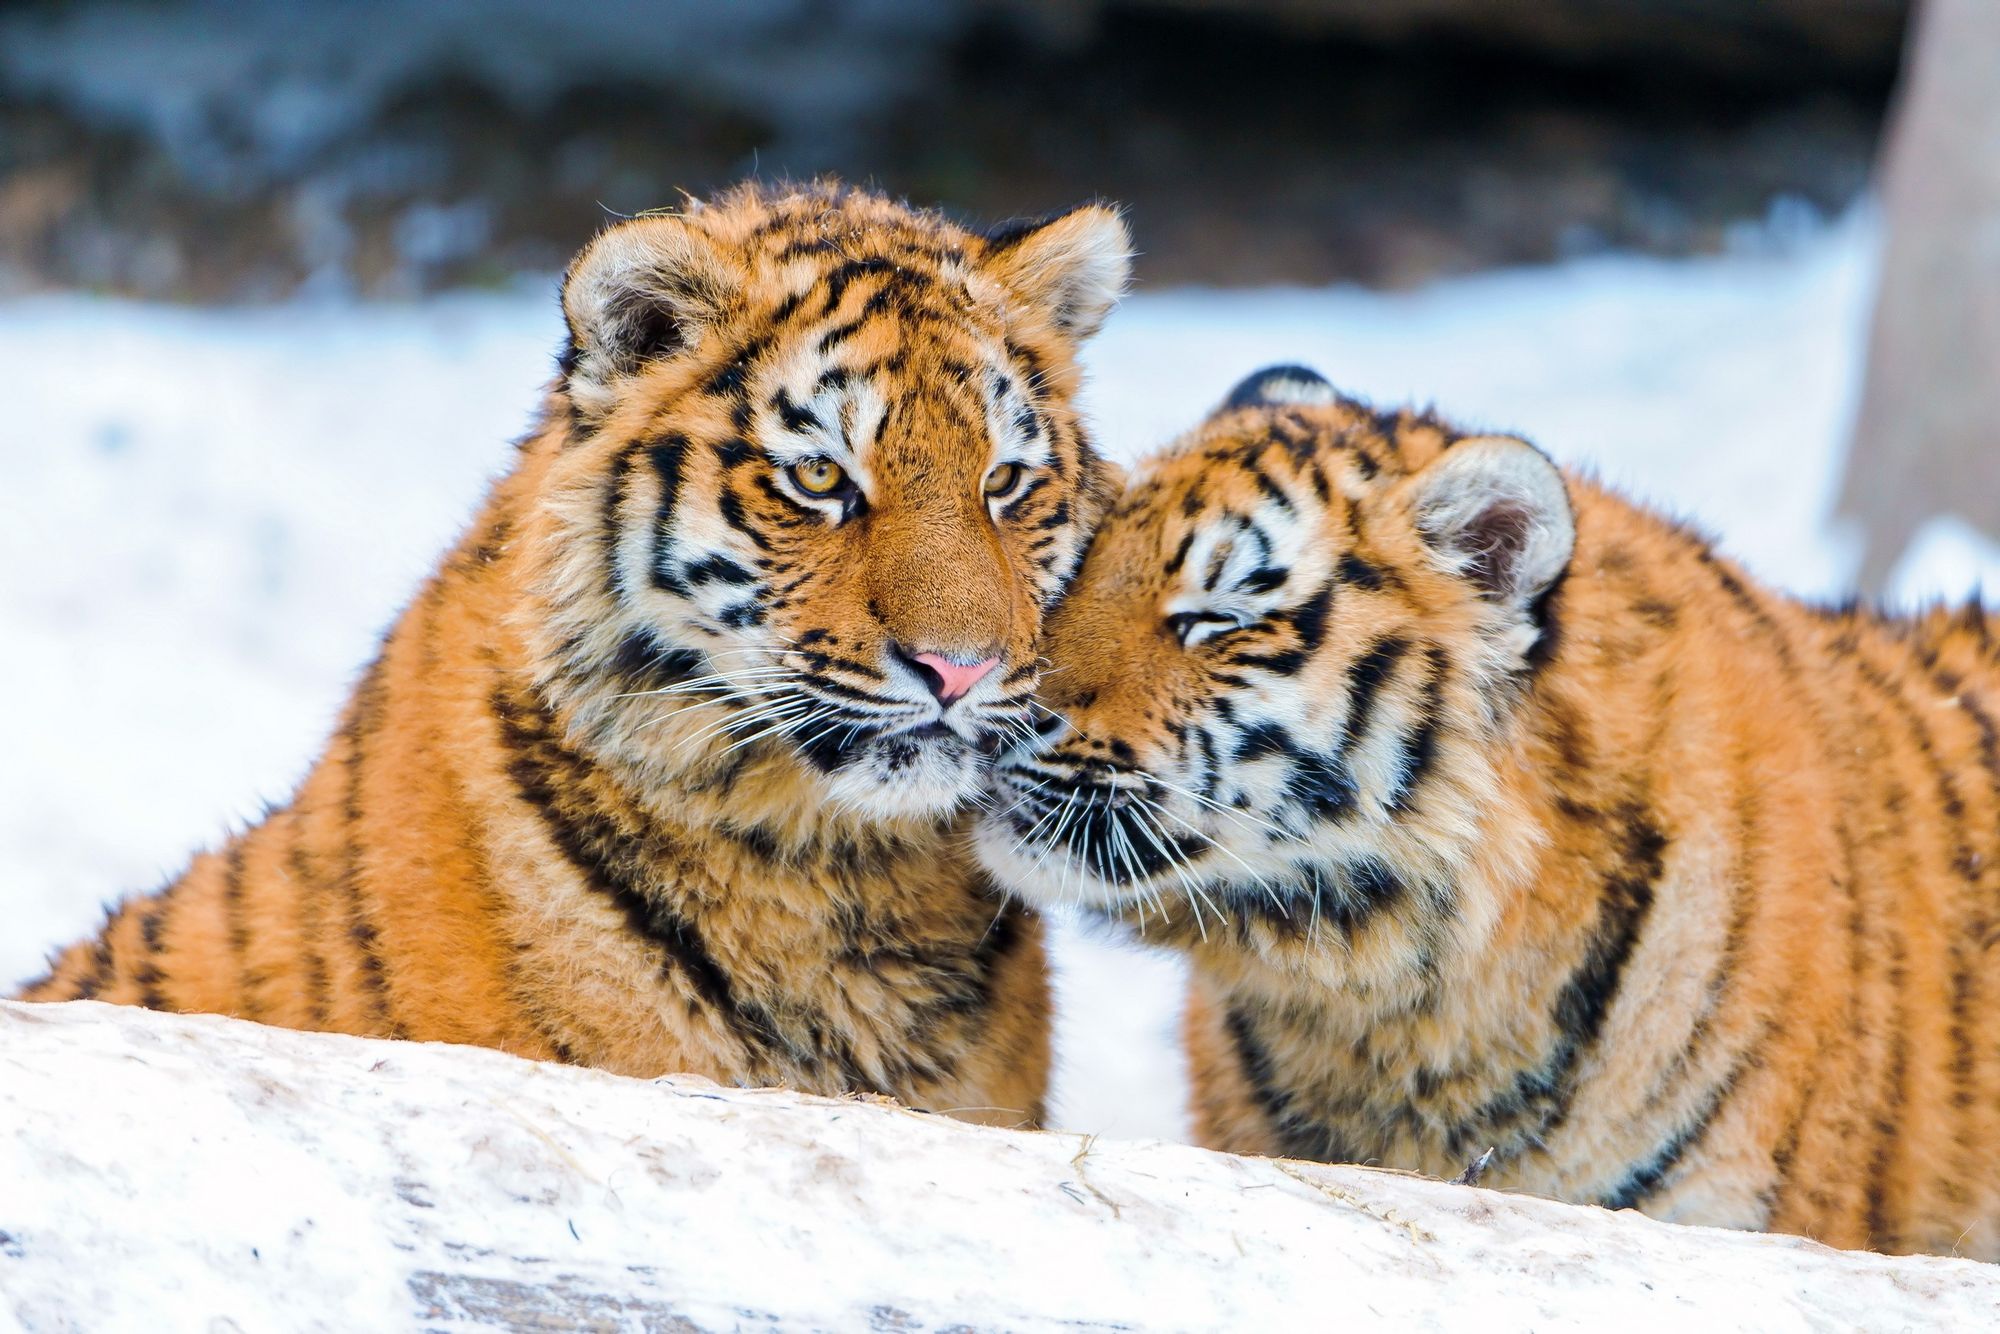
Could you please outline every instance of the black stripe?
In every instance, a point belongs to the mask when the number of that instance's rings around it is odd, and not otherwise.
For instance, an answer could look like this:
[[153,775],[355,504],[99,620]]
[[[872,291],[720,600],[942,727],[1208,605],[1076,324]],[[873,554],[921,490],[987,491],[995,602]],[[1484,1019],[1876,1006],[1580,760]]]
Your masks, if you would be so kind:
[[167,887],[145,904],[139,919],[140,936],[146,954],[132,969],[132,979],[141,990],[140,1003],[142,1007],[157,1011],[164,1011],[171,1008],[161,989],[166,979],[158,959],[162,951],[165,920],[174,892],[178,887],[178,882]]
[[[829,271],[822,281],[825,295],[821,309],[821,315],[829,314],[841,303],[849,286],[858,279],[870,274],[898,275],[898,267],[889,259],[878,257],[869,257],[845,262]],[[913,281],[923,275],[905,272],[899,275]]]
[[1340,581],[1370,590],[1379,590],[1385,582],[1384,573],[1380,568],[1352,551],[1342,554],[1336,570]]
[[1278,724],[1266,722],[1254,725],[1241,732],[1232,750],[1231,761],[1238,764],[1248,763],[1272,755],[1291,755],[1298,752],[1289,732]]
[[[1850,1050],[1856,1064],[1864,1069],[1866,1064],[1859,1041],[1865,922],[1857,885],[1857,870],[1851,834],[1844,823],[1836,821],[1835,829],[1841,849],[1842,869],[1833,877],[1837,889],[1846,902],[1847,969],[1845,1007],[1848,1037],[1855,1041]],[[1773,1150],[1772,1182],[1762,1194],[1766,1220],[1776,1213],[1788,1189],[1795,1183],[1789,1172],[1805,1125],[1825,1081],[1813,1078],[1806,1081],[1786,1129]],[[1845,1141],[1854,1142],[1858,1129],[1850,1113],[1842,1112],[1836,1127]],[[1823,1034],[1813,1068],[1821,1068],[1828,1040]],[[1810,1196],[1823,1203],[1825,1193],[1815,1182],[1808,1185]]]
[[1265,497],[1269,499],[1287,513],[1295,512],[1295,506],[1290,496],[1270,477],[1264,472],[1260,464],[1252,458],[1245,457],[1243,468],[1251,477]]
[[663,973],[683,978],[695,998],[754,1052],[769,1052],[780,1040],[769,1013],[737,996],[729,975],[708,951],[694,922],[650,891],[645,881],[644,857],[616,815],[598,806],[587,794],[596,766],[561,743],[555,719],[538,705],[515,703],[503,688],[495,691],[491,701],[510,760],[507,769],[522,800],[535,810],[548,837],[590,891],[606,899],[624,915],[630,930],[660,950]]
[[243,915],[243,882],[245,849],[243,839],[238,837],[224,854],[222,897],[227,939],[237,972],[237,988],[243,1018],[259,1018],[260,1007],[253,993],[255,980],[249,965],[250,931]]
[[1435,760],[1439,733],[1443,719],[1443,684],[1450,666],[1442,647],[1432,646],[1425,652],[1431,670],[1425,681],[1418,721],[1399,741],[1399,756],[1396,775],[1385,801],[1386,808],[1398,812],[1408,810],[1413,796]]
[[1308,660],[1307,654],[1298,650],[1283,650],[1274,653],[1240,652],[1231,654],[1227,661],[1231,665],[1251,668],[1282,677],[1294,675]]
[[816,351],[823,355],[829,353],[834,349],[852,338],[867,322],[869,315],[866,312],[839,325],[832,327],[822,334],[816,346]]
[[1285,787],[1285,796],[1319,818],[1328,819],[1345,814],[1353,809],[1358,792],[1358,785],[1350,769],[1341,756],[1326,756],[1310,751],[1294,749]]
[[721,493],[718,502],[718,513],[726,524],[747,536],[759,550],[768,552],[773,549],[770,541],[764,534],[749,523],[741,498],[733,489],[725,488]]
[[689,585],[699,587],[711,581],[733,586],[753,584],[757,582],[754,572],[723,554],[715,553],[685,567],[681,574]]
[[[330,999],[330,984],[326,962],[317,944],[322,930],[322,889],[306,843],[305,830],[294,827],[294,841],[286,859],[297,901],[307,1010],[307,1030],[323,1030],[327,1023]],[[294,816],[295,825],[301,822]]]
[[[1745,943],[1751,937],[1752,917],[1758,899],[1754,888],[1763,882],[1755,858],[1761,830],[1761,797],[1757,791],[1737,789],[1735,802],[1736,824],[1732,844],[1740,851],[1731,872],[1723,882],[1730,893],[1730,919],[1714,966],[1705,977],[1702,1006],[1694,1016],[1681,1050],[1656,1081],[1646,1098],[1645,1111],[1652,1112],[1674,1095],[1690,1069],[1699,1064],[1714,1033],[1714,1019],[1732,997],[1731,989]],[[1738,1064],[1755,1055],[1753,1044],[1737,1055]]]
[[[1963,909],[1965,920],[1954,938],[1962,973],[1954,979],[1954,1009],[1971,1010],[1978,998],[1972,993],[1984,982],[1983,974],[1969,967],[1968,952],[1988,948],[1992,929],[1991,896],[1984,890],[1975,892]],[[1934,673],[1936,683],[1957,699],[1959,708],[1975,727],[1977,752],[1986,781],[1991,812],[2000,813],[2000,731],[1976,694],[1964,688],[1962,683],[1946,674]],[[1998,859],[1990,848],[1979,866],[1981,881]],[[1977,1092],[1976,1082],[1969,1081],[1966,1087]],[[1993,828],[1990,817],[1982,827]],[[1964,991],[1958,990],[1962,979]]]
[[771,403],[785,429],[801,433],[826,431],[825,423],[810,409],[794,401],[786,390],[780,388],[773,396]]
[[1255,595],[1268,593],[1280,587],[1290,575],[1289,568],[1264,566],[1243,577],[1236,585],[1237,590]]
[[1275,1063],[1254,1030],[1246,1012],[1230,1006],[1225,1021],[1242,1072],[1257,1105],[1273,1135],[1281,1156],[1314,1161],[1337,1162],[1352,1161],[1355,1157],[1332,1129],[1299,1110],[1292,1095],[1281,1088]]
[[671,648],[661,645],[646,630],[633,630],[623,636],[605,665],[605,674],[632,693],[655,692],[705,672],[708,660],[699,651],[687,648]]
[[1696,558],[1708,568],[1730,600],[1757,625],[1771,643],[1779,659],[1780,666],[1788,679],[1796,677],[1798,669],[1790,637],[1783,626],[1775,619],[1755,592],[1705,546],[1697,546]]
[[1747,1064],[1739,1061],[1707,1094],[1694,1114],[1672,1134],[1644,1161],[1632,1167],[1621,1180],[1601,1197],[1602,1207],[1615,1210],[1637,1207],[1653,1194],[1691,1149],[1698,1145],[1727,1101]]
[[1344,862],[1300,866],[1295,877],[1231,891],[1226,904],[1242,923],[1261,922],[1289,940],[1305,938],[1322,925],[1338,930],[1350,943],[1364,927],[1412,898],[1407,883],[1384,860],[1363,856]]
[[660,485],[660,496],[656,507],[652,533],[653,545],[649,564],[652,581],[657,588],[676,594],[686,594],[686,584],[673,572],[669,548],[669,536],[678,503],[688,445],[686,437],[673,433],[648,446],[648,457]]
[[1877,1137],[1875,1150],[1870,1159],[1866,1191],[1867,1249],[1881,1251],[1895,1250],[1901,1234],[1889,1219],[1887,1200],[1892,1154],[1902,1135],[1899,1117],[1907,1092],[1904,1081],[1908,1066],[1908,1037],[1899,1024],[1903,1017],[1901,998],[1902,943],[1899,936],[1895,942],[1891,967],[1892,983],[1897,995],[1897,1028],[1894,1034],[1889,1068],[1885,1074],[1890,1098],[1879,1110],[1875,1126]]
[[116,964],[110,941],[110,933],[115,921],[107,921],[94,946],[90,969],[77,979],[75,985],[75,998],[85,1000],[93,999],[114,980]]
[[738,435],[711,444],[712,451],[725,470],[734,470],[765,459],[762,451]]
[[1001,518],[1009,522],[1015,521],[1034,496],[1050,484],[1050,479],[1046,476],[1035,477],[1013,500],[1002,506],[999,513]]
[[[1870,957],[1887,953],[1883,971],[1890,1011],[1885,1024],[1857,1022],[1856,1037],[1887,1031],[1888,1061],[1874,1090],[1881,1097],[1872,1110],[1874,1139],[1866,1175],[1865,1210],[1868,1249],[1883,1251],[1899,1250],[1899,1230],[1891,1221],[1887,1195],[1895,1156],[1905,1137],[1900,1115],[1909,1091],[1905,1083],[1909,1068],[1908,1003],[1905,988],[1908,945],[1900,921],[1900,904],[1891,903],[1889,910],[1867,917],[1875,947],[1863,952]],[[1909,796],[1896,776],[1885,747],[1880,747],[1856,768],[1857,779],[1878,784],[1874,793],[1881,809],[1895,814],[1907,808]],[[1902,838],[1891,845],[1899,865],[1885,877],[1879,864],[1872,868],[1869,880],[1862,879],[1843,823],[1841,827],[1843,850],[1849,852],[1848,874],[1856,888],[1879,880],[1892,897],[1900,893],[1894,887],[1917,877],[1911,841]],[[1848,673],[1848,711],[1855,720],[1863,717],[1864,705],[1856,690],[1857,679]],[[1837,637],[1827,646],[1836,658],[1847,659],[1855,648],[1851,634]],[[1879,742],[1885,719],[1877,712],[1869,716]]]
[[386,970],[380,952],[379,935],[368,914],[365,897],[361,832],[364,819],[362,781],[367,752],[365,746],[379,725],[383,705],[382,660],[379,656],[365,673],[353,697],[353,711],[343,734],[346,750],[347,784],[342,815],[345,836],[340,887],[345,903],[349,937],[360,958],[362,983],[370,1013],[376,1024],[395,1037],[403,1036],[400,1025],[392,1020]]
[[1291,625],[1297,637],[1300,650],[1306,653],[1316,652],[1323,643],[1335,585],[1330,580],[1304,602],[1283,616]]
[[1576,1067],[1596,1042],[1628,962],[1645,927],[1654,899],[1654,887],[1662,873],[1667,840],[1645,806],[1636,804],[1625,809],[1618,865],[1608,874],[1600,894],[1596,920],[1583,947],[1582,958],[1557,994],[1550,1017],[1554,1033],[1548,1055],[1539,1066],[1519,1072],[1510,1088],[1478,1110],[1470,1120],[1452,1131],[1451,1141],[1461,1148],[1478,1140],[1498,1143],[1497,1129],[1530,1121],[1536,1122],[1515,1133],[1512,1150],[1544,1140],[1564,1120],[1575,1091]]
[[1369,723],[1376,699],[1382,687],[1411,646],[1407,639],[1392,635],[1376,640],[1347,670],[1349,706],[1338,749],[1344,756],[1360,740]]
[[[1966,808],[1952,775],[1939,756],[1932,733],[1897,681],[1857,653],[1854,662],[1859,678],[1880,695],[1902,719],[1907,735],[1931,776],[1939,811],[1954,838],[1952,867],[1967,886],[1974,902],[1984,893],[1978,858],[1971,847],[1966,826]],[[1962,1116],[1970,1112],[1976,1099],[1977,1058],[1973,1038],[1974,1017],[1971,1013],[1974,969],[1971,946],[1975,943],[1963,931],[1954,931],[1947,949],[1951,970],[1948,1003],[1950,1016],[1948,1039],[1952,1054],[1949,1070],[1954,1086],[1949,1105]],[[1955,1133],[1951,1137],[1960,1159],[1954,1174],[1959,1182],[1971,1180],[1977,1173],[1961,1134]]]
[[810,288],[786,295],[770,313],[767,320],[773,325],[782,324],[797,312]]
[[619,542],[623,529],[622,510],[627,479],[638,453],[638,449],[628,447],[620,451],[613,460],[601,503],[600,528],[607,592],[614,602],[619,601],[624,591],[622,571],[619,561]]

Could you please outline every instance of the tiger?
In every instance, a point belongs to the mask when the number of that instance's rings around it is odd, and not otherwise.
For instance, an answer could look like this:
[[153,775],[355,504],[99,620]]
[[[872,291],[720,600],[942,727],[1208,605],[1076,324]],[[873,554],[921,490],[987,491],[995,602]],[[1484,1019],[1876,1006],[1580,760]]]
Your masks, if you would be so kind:
[[1006,1125],[1040,1123],[1050,1063],[1049,1004],[1040,921],[995,891],[966,848],[963,818],[997,749],[1029,719],[1042,619],[1064,592],[1116,481],[1075,409],[1080,351],[1126,285],[1132,247],[1120,212],[1102,203],[980,232],[936,212],[836,182],[756,184],[608,227],[568,266],[559,297],[568,332],[534,424],[466,531],[390,629],[294,796],[152,894],[113,908],[100,935],[66,949],[21,1000],[91,999],[331,1032],[477,1045],[639,1077],[688,1072],[730,1084],[887,1095],[909,1105]]
[[1977,607],[1897,618],[1855,605],[1811,606],[1763,588],[1698,533],[1557,466],[1523,438],[1461,431],[1432,410],[1377,410],[1303,367],[1275,367],[1244,380],[1202,424],[1132,472],[1046,633],[1045,715],[993,767],[993,804],[974,837],[995,880],[1030,905],[1072,904],[1184,955],[1191,1123],[1200,1144],[1239,1153],[1378,1165],[1688,1223],[1805,1235],[1839,1247],[2000,1257],[2000,653],[1991,619]]

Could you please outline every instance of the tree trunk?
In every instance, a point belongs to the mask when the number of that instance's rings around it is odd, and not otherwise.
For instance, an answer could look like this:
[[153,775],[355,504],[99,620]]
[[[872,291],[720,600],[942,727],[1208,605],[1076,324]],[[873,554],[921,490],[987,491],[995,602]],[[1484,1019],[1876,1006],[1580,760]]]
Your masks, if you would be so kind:
[[118,1330],[460,1329],[685,1331],[790,1328],[846,1330],[1419,1328],[1475,1331],[1672,1326],[1698,1330],[2000,1328],[2000,1269],[1964,1261],[1841,1253],[1795,1239],[1694,1229],[1377,1171],[1237,1158],[1185,1147],[982,1129],[883,1103],[720,1088],[698,1078],[635,1080],[465,1048],[368,1041],[96,1005],[0,1006],[0,1328]]
[[1992,0],[1928,0],[1919,13],[1911,57],[1885,158],[1883,197],[1886,239],[1864,390],[1839,507],[1841,515],[1858,520],[1866,544],[1860,580],[1866,592],[1879,592],[1921,523],[1936,514],[1953,513],[1990,533],[2000,534],[2000,4]]

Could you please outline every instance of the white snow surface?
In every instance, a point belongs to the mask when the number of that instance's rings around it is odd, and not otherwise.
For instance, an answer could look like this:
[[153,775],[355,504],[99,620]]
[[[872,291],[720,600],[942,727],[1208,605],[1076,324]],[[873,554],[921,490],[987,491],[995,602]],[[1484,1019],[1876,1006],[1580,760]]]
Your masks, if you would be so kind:
[[[539,285],[512,294],[447,297],[407,306],[313,305],[203,312],[63,295],[0,304],[0,462],[0,691],[0,990],[37,972],[45,952],[92,929],[103,901],[159,884],[189,855],[285,797],[313,757],[378,633],[454,535],[528,423],[561,333],[553,292]],[[1377,402],[1426,401],[1467,425],[1517,431],[1638,496],[1696,518],[1762,578],[1809,596],[1841,592],[1852,554],[1826,525],[1857,380],[1874,254],[1873,225],[1862,214],[1814,232],[1699,261],[1600,258],[1446,282],[1405,295],[1346,290],[1141,292],[1128,299],[1090,350],[1087,404],[1108,452],[1127,460],[1187,429],[1243,375],[1271,362],[1303,362]],[[1058,929],[1058,1124],[1112,1135],[1184,1138],[1184,1076],[1175,1046],[1180,970],[1171,959],[1064,924]],[[1903,596],[1960,595],[2000,568],[2000,554],[1975,532],[1943,519],[1921,535],[1897,582]]]
[[697,1077],[634,1080],[481,1050],[289,1032],[230,1020],[157,1015],[91,1003],[0,1008],[0,1329],[124,1331],[510,1329],[1119,1330],[1599,1330],[1609,1327],[1756,1331],[1993,1328],[2000,1324],[2000,1269],[1971,1261],[1842,1253],[1800,1239],[1693,1228],[1382,1172],[1239,1158],[1186,1147],[978,1128],[872,1101],[724,1089]]

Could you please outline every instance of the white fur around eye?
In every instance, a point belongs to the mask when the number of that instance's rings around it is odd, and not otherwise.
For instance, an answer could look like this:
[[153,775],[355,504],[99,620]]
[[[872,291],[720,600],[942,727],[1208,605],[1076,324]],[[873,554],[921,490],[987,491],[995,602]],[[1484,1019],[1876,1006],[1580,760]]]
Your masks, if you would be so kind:
[[1205,608],[1169,612],[1165,620],[1184,648],[1192,648],[1233,630],[1255,622],[1241,619],[1236,615],[1211,611]]

